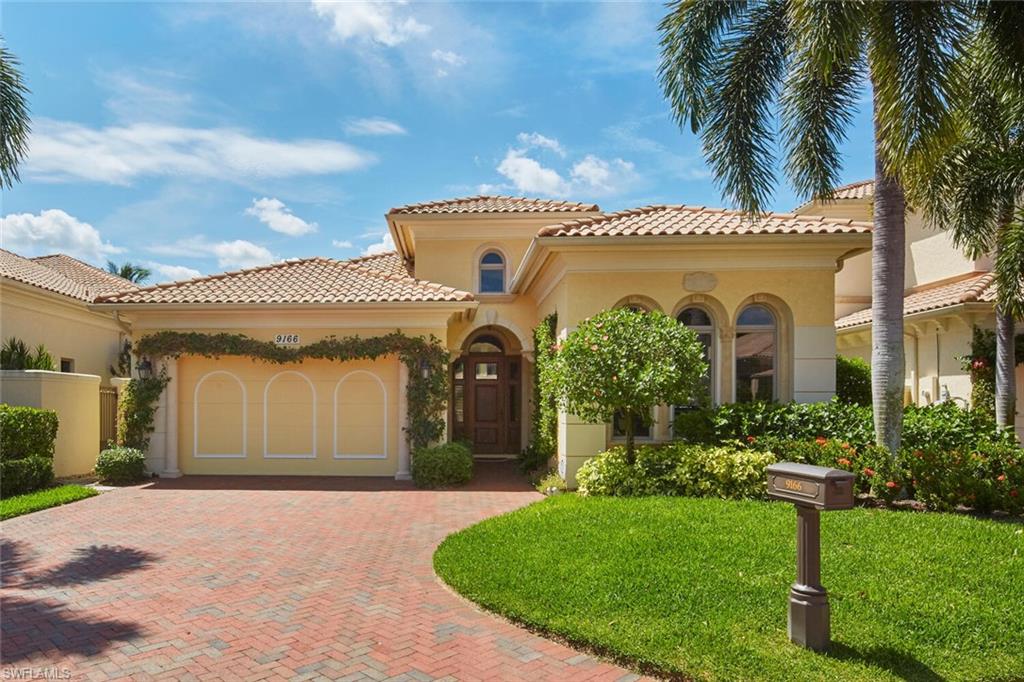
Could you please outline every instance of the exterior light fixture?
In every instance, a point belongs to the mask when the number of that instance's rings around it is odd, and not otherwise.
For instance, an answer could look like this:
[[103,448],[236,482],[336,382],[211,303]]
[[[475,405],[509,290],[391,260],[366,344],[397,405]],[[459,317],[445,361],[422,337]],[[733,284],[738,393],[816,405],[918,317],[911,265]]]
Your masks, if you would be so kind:
[[150,379],[153,375],[153,366],[151,360],[148,358],[144,358],[136,364],[136,370],[140,379]]

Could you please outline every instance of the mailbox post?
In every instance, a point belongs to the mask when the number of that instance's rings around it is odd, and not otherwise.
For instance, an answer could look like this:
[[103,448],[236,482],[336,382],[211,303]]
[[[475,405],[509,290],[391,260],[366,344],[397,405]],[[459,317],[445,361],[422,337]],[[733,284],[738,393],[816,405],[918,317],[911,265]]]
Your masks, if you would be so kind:
[[816,651],[828,650],[830,643],[830,619],[827,592],[820,582],[820,511],[853,508],[853,473],[846,471],[797,463],[783,462],[767,467],[769,497],[794,503],[797,511],[797,576],[789,594],[788,632],[791,642]]

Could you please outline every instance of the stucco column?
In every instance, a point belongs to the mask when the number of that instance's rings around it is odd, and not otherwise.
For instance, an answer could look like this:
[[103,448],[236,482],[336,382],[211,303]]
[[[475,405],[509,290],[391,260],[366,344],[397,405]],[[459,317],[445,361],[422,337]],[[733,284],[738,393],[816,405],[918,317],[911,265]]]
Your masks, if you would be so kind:
[[404,361],[399,361],[398,401],[398,443],[397,447],[398,455],[398,469],[395,475],[396,480],[411,480],[410,457],[410,452],[406,429],[408,422],[407,388],[409,379],[409,372],[408,367]]
[[159,476],[163,478],[175,478],[183,476],[178,466],[178,361],[175,357],[164,360],[164,365],[169,381],[165,389],[166,397],[165,420],[165,460],[164,469]]
[[736,336],[735,327],[729,326],[721,326],[719,333],[719,373],[720,379],[719,384],[720,390],[718,398],[719,404],[732,402],[734,398],[734,382],[735,352],[734,348]]

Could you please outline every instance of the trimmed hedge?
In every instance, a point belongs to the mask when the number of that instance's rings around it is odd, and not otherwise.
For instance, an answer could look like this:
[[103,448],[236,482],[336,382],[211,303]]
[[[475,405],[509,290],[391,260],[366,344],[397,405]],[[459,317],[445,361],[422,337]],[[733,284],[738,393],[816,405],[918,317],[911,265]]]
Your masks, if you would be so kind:
[[701,497],[717,497],[727,499],[762,499],[766,497],[766,467],[777,460],[773,453],[735,446],[710,447],[676,442],[658,446],[641,446],[637,448],[635,464],[629,464],[624,448],[616,447],[586,461],[576,473],[579,494],[586,495],[634,496],[657,495]]
[[59,421],[55,411],[38,408],[0,404],[0,460],[14,460],[35,456],[52,458],[54,454],[54,444],[58,429]]
[[419,449],[412,455],[411,472],[415,485],[420,488],[436,488],[456,486],[466,483],[473,477],[473,459],[470,449],[462,443],[448,443],[437,446]]
[[0,497],[6,498],[32,492],[51,485],[54,479],[52,459],[44,456],[30,456],[11,460],[0,460]]
[[51,484],[54,478],[53,467],[54,444],[59,424],[55,411],[29,407],[0,404],[0,496],[5,497],[31,492]]
[[99,454],[95,468],[95,472],[100,482],[117,485],[128,485],[141,481],[145,476],[145,454],[138,449],[127,447],[119,446],[106,449]]
[[[833,400],[825,403],[781,403],[761,402],[724,404],[713,409],[683,412],[675,421],[675,433],[678,439],[691,443],[716,444],[733,441],[744,441],[748,437],[774,437],[795,440],[812,440],[821,437],[837,440],[861,449],[875,443],[871,408]],[[1015,442],[1012,432],[998,430],[991,416],[980,410],[965,410],[950,401],[921,407],[910,406],[905,409],[902,446],[911,449],[936,447],[948,449],[970,449],[984,443],[1002,443],[1010,446]]]
[[836,397],[841,402],[868,407],[872,406],[871,368],[867,362],[859,358],[836,355]]

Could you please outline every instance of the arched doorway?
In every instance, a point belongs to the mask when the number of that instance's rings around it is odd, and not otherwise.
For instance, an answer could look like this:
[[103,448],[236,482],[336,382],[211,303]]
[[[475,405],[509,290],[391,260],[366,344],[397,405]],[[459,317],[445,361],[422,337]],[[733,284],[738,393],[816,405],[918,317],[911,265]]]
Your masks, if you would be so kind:
[[512,335],[497,327],[485,327],[471,335],[463,346],[462,354],[452,365],[452,422],[454,439],[470,442],[474,455],[505,455],[519,453],[521,446],[522,414],[522,360],[518,346]]

